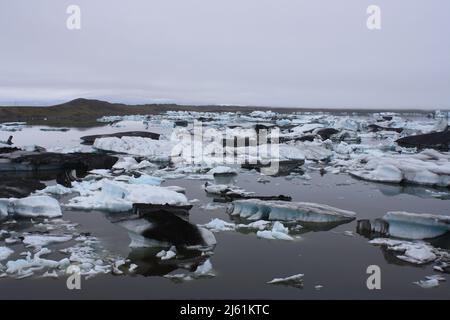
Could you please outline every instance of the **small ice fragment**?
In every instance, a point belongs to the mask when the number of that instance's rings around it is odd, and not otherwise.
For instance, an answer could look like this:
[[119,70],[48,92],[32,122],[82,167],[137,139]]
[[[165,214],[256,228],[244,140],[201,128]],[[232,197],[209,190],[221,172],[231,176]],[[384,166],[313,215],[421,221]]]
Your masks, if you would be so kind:
[[212,265],[209,259],[202,264],[198,266],[194,272],[194,275],[198,277],[203,276],[212,276],[216,275],[214,274]]
[[7,247],[1,246],[0,249],[0,261],[5,260],[11,255],[14,251]]
[[266,283],[271,284],[279,284],[296,287],[299,288],[303,288],[303,282],[304,274],[298,274],[284,278],[276,278]]

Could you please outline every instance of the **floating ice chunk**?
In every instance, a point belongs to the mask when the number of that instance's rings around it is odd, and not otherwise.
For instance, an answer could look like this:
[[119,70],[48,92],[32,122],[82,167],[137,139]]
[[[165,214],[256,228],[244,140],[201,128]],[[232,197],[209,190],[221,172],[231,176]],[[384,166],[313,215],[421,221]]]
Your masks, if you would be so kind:
[[410,155],[406,154],[396,155],[389,155],[370,157],[363,157],[358,160],[362,166],[361,168],[356,162],[349,173],[355,176],[367,180],[385,182],[396,182],[394,183],[407,182],[415,184],[438,186],[445,187],[450,186],[450,155],[427,149],[418,154]]
[[212,265],[209,259],[202,264],[198,266],[194,272],[194,276],[198,277],[207,276],[215,276]]
[[227,211],[232,215],[238,215],[249,220],[271,220],[294,221],[318,223],[337,222],[348,222],[353,220],[356,214],[353,212],[335,208],[327,205],[313,203],[299,202],[271,201],[264,201],[256,199],[249,200],[238,200],[229,205]]
[[303,286],[303,282],[304,274],[298,274],[284,278],[276,278],[266,283],[271,284],[278,284],[296,287],[297,288],[302,288]]
[[140,156],[144,156],[156,161],[166,161],[168,160],[175,145],[174,142],[138,137],[131,137],[125,136],[120,138],[113,137],[96,139],[93,146],[97,149]]
[[208,171],[208,174],[213,175],[218,174],[216,175],[233,174],[237,174],[236,170],[230,167],[224,166],[216,166],[216,167]]
[[274,240],[274,239],[285,240],[293,240],[293,238],[292,237],[288,235],[288,228],[284,227],[284,225],[277,221],[273,224],[272,230],[257,231],[257,237]]
[[32,259],[30,252],[25,259],[20,259],[13,261],[8,261],[6,265],[6,273],[11,274],[17,274],[18,277],[25,276],[29,276],[33,274],[35,270],[50,269],[63,269],[67,267],[70,263],[69,259],[65,258],[59,261],[50,260],[41,258],[41,256],[51,252],[47,248],[43,248],[35,254]]
[[256,118],[271,118],[276,116],[277,114],[274,112],[270,110],[266,111],[256,110],[250,113],[249,116]]
[[251,229],[262,230],[266,229],[266,227],[271,223],[268,221],[263,220],[259,220],[248,224],[241,224],[237,225],[237,228],[242,228],[247,229],[245,228]]
[[14,253],[14,251],[7,247],[1,246],[0,247],[0,261],[7,259],[10,255]]
[[204,210],[215,210],[220,209],[225,207],[221,204],[215,203],[209,203],[205,205],[202,205],[200,208]]
[[387,250],[393,251],[402,253],[396,256],[399,259],[410,263],[417,264],[423,264],[431,262],[438,258],[434,252],[433,247],[423,242],[413,242],[397,240],[385,238],[377,238],[370,241],[371,244],[385,246]]
[[39,248],[49,245],[49,244],[66,242],[71,240],[73,236],[69,235],[26,235],[23,240],[23,243],[27,246]]
[[45,194],[62,195],[71,193],[74,191],[70,188],[64,187],[63,185],[57,184],[56,185],[48,186],[45,188],[36,192],[38,194]]
[[26,122],[7,122],[3,123],[0,123],[0,131],[20,131],[26,126]]
[[333,152],[330,150],[325,148],[323,143],[311,142],[297,142],[296,145],[303,153],[306,159],[316,161],[322,161],[329,160],[333,157]]
[[41,195],[43,196],[30,196],[25,198],[17,199],[12,198],[10,199],[0,199],[0,216],[4,216],[6,211],[10,216],[16,215],[23,217],[50,217],[48,218],[58,217],[62,215],[61,208],[58,201],[52,197]]
[[70,199],[66,207],[74,209],[103,210],[114,212],[118,212],[131,210],[133,203],[168,204],[177,205],[188,204],[186,196],[178,192],[163,187],[148,185],[141,185],[127,184],[122,182],[103,180],[101,191],[95,191],[91,194],[86,196],[81,196]]
[[220,219],[216,218],[213,219],[213,220],[206,224],[202,226],[214,232],[225,231],[234,231],[236,227],[237,226],[233,223],[230,223]]
[[152,163],[147,160],[144,160],[140,162],[138,162],[132,157],[124,157],[119,160],[115,165],[114,163],[113,169],[135,170],[143,169],[148,167],[157,168],[157,165],[156,165]]
[[162,260],[168,260],[174,258],[176,255],[176,249],[173,245],[168,251],[163,250],[157,253],[156,256]]
[[10,200],[8,199],[0,199],[0,221],[8,217],[8,209],[10,202]]
[[138,163],[133,157],[124,157],[123,159],[122,157],[119,161],[114,164],[112,168],[115,169],[123,169],[128,170],[133,169],[137,167]]
[[129,183],[134,184],[143,184],[148,185],[159,186],[162,182],[164,180],[158,177],[157,177],[146,175],[141,175],[140,177],[136,178],[132,177],[129,181]]
[[335,123],[334,128],[339,129],[344,129],[354,131],[358,131],[362,129],[362,125],[364,122],[354,119],[347,117],[343,118],[341,118]]
[[400,183],[403,179],[403,175],[400,169],[393,165],[387,164],[380,164],[372,171],[367,171],[353,172],[352,175],[356,176],[365,180],[385,182],[396,183]]
[[431,279],[423,280],[421,280],[413,283],[423,288],[428,289],[426,288],[431,288],[439,286],[439,280],[435,278]]
[[246,191],[238,187],[222,184],[212,184],[208,182],[206,182],[204,186],[203,184],[203,189],[204,189],[206,193],[216,195],[225,195],[229,193],[233,194],[237,194],[242,195],[249,194],[251,193],[244,192]]
[[388,231],[389,235],[396,237],[410,239],[420,239],[433,238],[444,234],[450,230],[450,216],[446,216],[429,214],[425,214],[402,212],[388,212],[383,218],[389,225]]
[[95,169],[90,171],[89,172],[89,173],[100,176],[105,177],[110,177],[111,175],[111,170],[107,169]]

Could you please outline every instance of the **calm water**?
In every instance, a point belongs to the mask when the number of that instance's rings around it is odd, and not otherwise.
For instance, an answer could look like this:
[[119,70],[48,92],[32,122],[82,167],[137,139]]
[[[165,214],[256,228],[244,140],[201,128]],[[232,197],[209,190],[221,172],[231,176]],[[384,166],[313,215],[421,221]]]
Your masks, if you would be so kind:
[[[98,237],[109,251],[130,259],[140,266],[146,266],[145,275],[122,276],[100,275],[82,282],[82,290],[69,292],[64,279],[29,278],[21,280],[6,278],[0,279],[0,299],[25,298],[92,298],[159,299],[163,298],[196,299],[226,298],[273,299],[418,299],[450,299],[450,277],[437,288],[424,289],[412,283],[435,273],[431,265],[417,266],[402,262],[390,253],[368,243],[368,239],[356,234],[356,222],[345,224],[328,231],[309,231],[301,234],[301,239],[292,241],[258,239],[254,233],[225,232],[215,233],[218,244],[211,259],[217,277],[176,283],[160,275],[172,270],[173,266],[159,265],[154,256],[154,250],[138,254],[130,251],[128,234],[124,229],[112,223],[105,213],[66,211],[63,218],[80,224],[77,230],[89,232]],[[283,177],[270,178],[270,183],[263,184],[256,181],[259,176],[245,171],[237,177],[237,185],[247,190],[266,195],[283,194],[292,196],[293,201],[304,201],[321,203],[357,212],[357,219],[382,217],[387,211],[397,210],[449,215],[450,202],[426,196],[425,188],[402,188],[395,186],[363,182],[352,178],[345,174],[326,174],[322,176],[316,172],[309,173],[311,180],[294,179],[290,180]],[[16,143],[43,145],[47,147],[58,146],[68,141],[78,143],[79,136],[110,131],[123,131],[123,128],[112,129],[108,127],[80,131],[73,129],[68,132],[42,132],[36,128],[14,133]],[[190,222],[204,224],[215,218],[231,221],[224,208],[205,210],[199,207],[212,201],[200,187],[205,181],[180,179],[182,180],[168,180],[162,185],[178,185],[186,188],[187,199],[199,199],[190,213]],[[382,291],[369,291],[366,286],[366,267],[373,264],[381,266],[382,276]],[[275,277],[285,277],[299,273],[304,273],[304,289],[265,284]],[[450,247],[450,241],[443,239],[440,245]],[[355,236],[344,235],[344,231],[353,231]],[[323,285],[321,290],[314,289],[315,285]],[[0,140],[8,133],[1,133]],[[16,251],[19,245],[12,246]]]

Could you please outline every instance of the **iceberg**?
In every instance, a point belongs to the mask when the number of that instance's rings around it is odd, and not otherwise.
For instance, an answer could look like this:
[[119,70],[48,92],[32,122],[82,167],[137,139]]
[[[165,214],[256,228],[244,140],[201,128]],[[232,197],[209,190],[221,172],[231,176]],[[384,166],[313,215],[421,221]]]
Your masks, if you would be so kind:
[[333,154],[334,153],[330,150],[326,148],[324,143],[310,142],[297,142],[296,145],[303,153],[306,159],[314,161],[328,161],[332,158]]
[[416,240],[434,238],[446,234],[450,229],[450,216],[437,215],[424,213],[411,213],[407,212],[393,211],[394,212],[389,212],[380,219],[376,219],[372,221],[368,220],[360,220],[357,227],[358,233],[371,237],[372,234],[377,234],[385,236],[389,236],[398,238]]
[[249,200],[236,200],[227,207],[227,212],[232,215],[236,215],[249,220],[273,220],[292,221],[318,223],[343,222],[349,222],[355,219],[356,214],[353,212],[336,208],[326,205],[313,203],[301,202],[269,201],[254,199]]
[[162,211],[147,212],[145,216],[139,217],[135,215],[129,215],[118,217],[110,216],[112,222],[117,224],[128,230],[131,241],[130,247],[159,247],[163,246],[188,247],[195,247],[208,248],[212,247],[216,244],[216,240],[212,232],[202,227],[191,224],[186,220],[171,212],[160,210]]
[[0,247],[0,261],[6,260],[10,255],[14,253],[14,251],[7,247],[1,246]]
[[440,275],[433,275],[429,276],[426,276],[424,280],[420,280],[413,283],[425,289],[432,288],[439,286],[441,281],[446,281],[446,278]]
[[209,259],[207,259],[204,263],[199,265],[194,272],[194,276],[199,277],[211,276],[215,276],[212,265]]
[[140,184],[149,185],[158,186],[162,183],[163,179],[162,178],[146,175],[145,174],[138,177],[137,178],[133,177],[129,180],[129,183],[134,184]]
[[202,225],[201,226],[206,228],[214,232],[225,231],[233,231],[236,229],[236,225],[234,223],[230,223],[220,219],[216,218],[213,219],[213,220],[206,224]]
[[146,157],[154,161],[169,161],[172,151],[175,146],[175,142],[160,140],[155,140],[148,138],[124,136],[120,138],[113,137],[96,139],[93,145],[96,149],[113,152]]
[[304,274],[297,274],[295,275],[283,278],[275,278],[268,282],[266,283],[269,284],[276,284],[290,286],[298,288],[303,288],[303,284]]
[[49,260],[40,257],[51,252],[48,248],[41,248],[32,258],[31,253],[28,253],[25,259],[20,259],[13,261],[8,261],[6,264],[7,269],[6,270],[6,274],[16,274],[20,278],[33,275],[34,271],[38,270],[47,269],[63,269],[67,268],[70,264],[69,259],[65,258],[59,261]]
[[276,239],[283,240],[293,240],[293,239],[288,233],[288,228],[287,228],[281,223],[277,221],[273,224],[272,230],[269,230],[257,231],[256,236],[262,238],[272,240]]
[[[155,140],[158,140],[161,134],[157,133],[150,132],[144,131],[131,131],[129,132],[121,132],[109,134],[92,135],[88,136],[84,136],[80,138],[83,142],[83,144],[87,144],[91,145],[94,144],[95,140],[101,138],[111,138],[134,137],[147,138]],[[116,127],[121,127],[121,125],[116,123]],[[136,120],[135,122],[134,120],[132,124],[136,124]],[[137,124],[142,124],[142,122],[138,122]],[[126,124],[126,122],[122,122],[122,124]]]
[[398,252],[399,254],[395,256],[401,260],[414,264],[420,264],[418,265],[429,263],[435,261],[437,258],[434,248],[426,243],[422,242],[413,242],[383,238],[377,238],[370,241],[371,244],[385,247],[389,251]]
[[217,166],[212,169],[208,171],[208,174],[213,175],[236,175],[237,173],[238,172],[234,169],[230,167],[224,166]]
[[117,181],[103,180],[101,190],[93,191],[85,195],[80,195],[69,200],[65,207],[73,209],[102,210],[113,212],[119,212],[128,211],[132,209],[134,203],[181,205],[189,205],[186,196],[169,188],[162,187],[144,184],[129,184]]
[[71,240],[72,239],[72,235],[26,235],[23,240],[22,242],[27,246],[31,247],[40,248],[49,245],[49,244],[66,242]]
[[[406,182],[414,184],[444,187],[450,187],[450,155],[446,153],[440,153],[431,149],[427,149],[417,154],[409,155],[405,154],[395,155],[387,155],[371,157],[361,157],[350,169],[349,173],[354,176],[365,180],[382,182],[399,183]],[[364,166],[359,166],[358,162]]]
[[49,196],[40,195],[38,196],[30,196],[25,198],[17,199],[13,198],[7,199],[0,199],[0,217],[15,216],[23,217],[27,218],[32,217],[45,217],[52,218],[62,216],[61,208],[59,202],[55,199]]

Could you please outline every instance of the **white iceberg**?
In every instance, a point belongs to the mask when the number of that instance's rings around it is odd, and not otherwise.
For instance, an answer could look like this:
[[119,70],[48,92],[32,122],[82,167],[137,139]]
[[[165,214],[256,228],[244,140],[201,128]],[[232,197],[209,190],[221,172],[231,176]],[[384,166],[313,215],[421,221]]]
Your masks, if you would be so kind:
[[420,153],[411,155],[407,154],[394,155],[372,156],[361,157],[350,169],[350,174],[365,180],[396,183],[406,182],[415,184],[446,187],[450,187],[450,154],[446,153],[440,153],[434,150],[427,149]]
[[293,239],[288,233],[288,228],[287,228],[281,223],[277,221],[273,224],[272,230],[269,230],[257,231],[257,237],[258,237],[271,240],[279,239],[277,240],[293,240]]
[[68,208],[75,209],[98,210],[103,210],[113,212],[119,212],[131,210],[133,203],[164,204],[179,205],[187,205],[188,201],[185,195],[167,188],[163,187],[148,185],[129,184],[117,181],[104,180],[101,186],[101,190],[93,191],[87,195],[75,197],[69,200],[69,203],[64,205]]
[[271,201],[266,201],[255,199],[251,199],[247,200],[237,200],[230,204],[227,210],[231,215],[236,215],[249,220],[272,220],[293,221],[317,223],[342,222],[348,222],[354,219],[356,214],[353,212],[336,208],[326,205],[313,203],[301,202]]
[[122,153],[139,156],[143,156],[155,161],[168,161],[175,145],[172,141],[155,140],[147,138],[123,136],[125,137],[119,138],[115,137],[101,138],[96,139],[93,145],[93,147],[100,150],[117,152],[118,153]]
[[159,186],[163,181],[163,179],[161,178],[143,174],[143,175],[140,176],[136,178],[135,177],[131,177],[129,180],[129,183],[134,184],[141,184],[148,185]]
[[225,231],[233,231],[236,229],[236,225],[234,223],[230,223],[220,219],[216,218],[215,218],[208,223],[201,226],[206,228],[214,232]]
[[306,159],[316,161],[325,161],[330,160],[333,156],[333,152],[325,147],[326,146],[324,143],[312,142],[297,142],[295,147],[299,148],[304,155]]
[[10,255],[14,253],[14,251],[7,247],[1,246],[0,247],[0,261],[6,260]]
[[385,238],[377,238],[370,241],[371,244],[385,246],[387,250],[396,252],[400,252],[396,257],[401,260],[414,264],[425,264],[433,261],[437,259],[437,256],[433,247],[423,242],[413,242],[397,240]]
[[194,272],[194,276],[198,277],[211,276],[215,276],[212,265],[209,259],[207,259],[204,263],[198,266]]
[[208,171],[208,174],[212,175],[216,175],[233,174],[237,174],[237,171],[234,169],[230,167],[226,166],[217,166]]
[[73,236],[69,235],[39,235],[35,234],[37,235],[25,235],[25,236],[22,242],[27,246],[31,247],[40,248],[46,246],[50,244],[66,242],[71,240]]
[[46,269],[63,269],[67,268],[70,264],[69,259],[65,258],[58,261],[50,260],[41,258],[41,256],[45,255],[51,252],[48,248],[43,248],[35,254],[33,258],[30,253],[28,253],[25,259],[20,259],[13,261],[8,261],[6,264],[7,269],[6,270],[6,274],[15,274],[19,277],[24,277],[32,275],[36,271]]
[[0,217],[12,216],[29,217],[45,217],[52,218],[62,216],[61,208],[59,202],[55,199],[49,196],[40,195],[38,196],[30,196],[25,198],[17,199],[13,198],[7,199],[0,199]]

